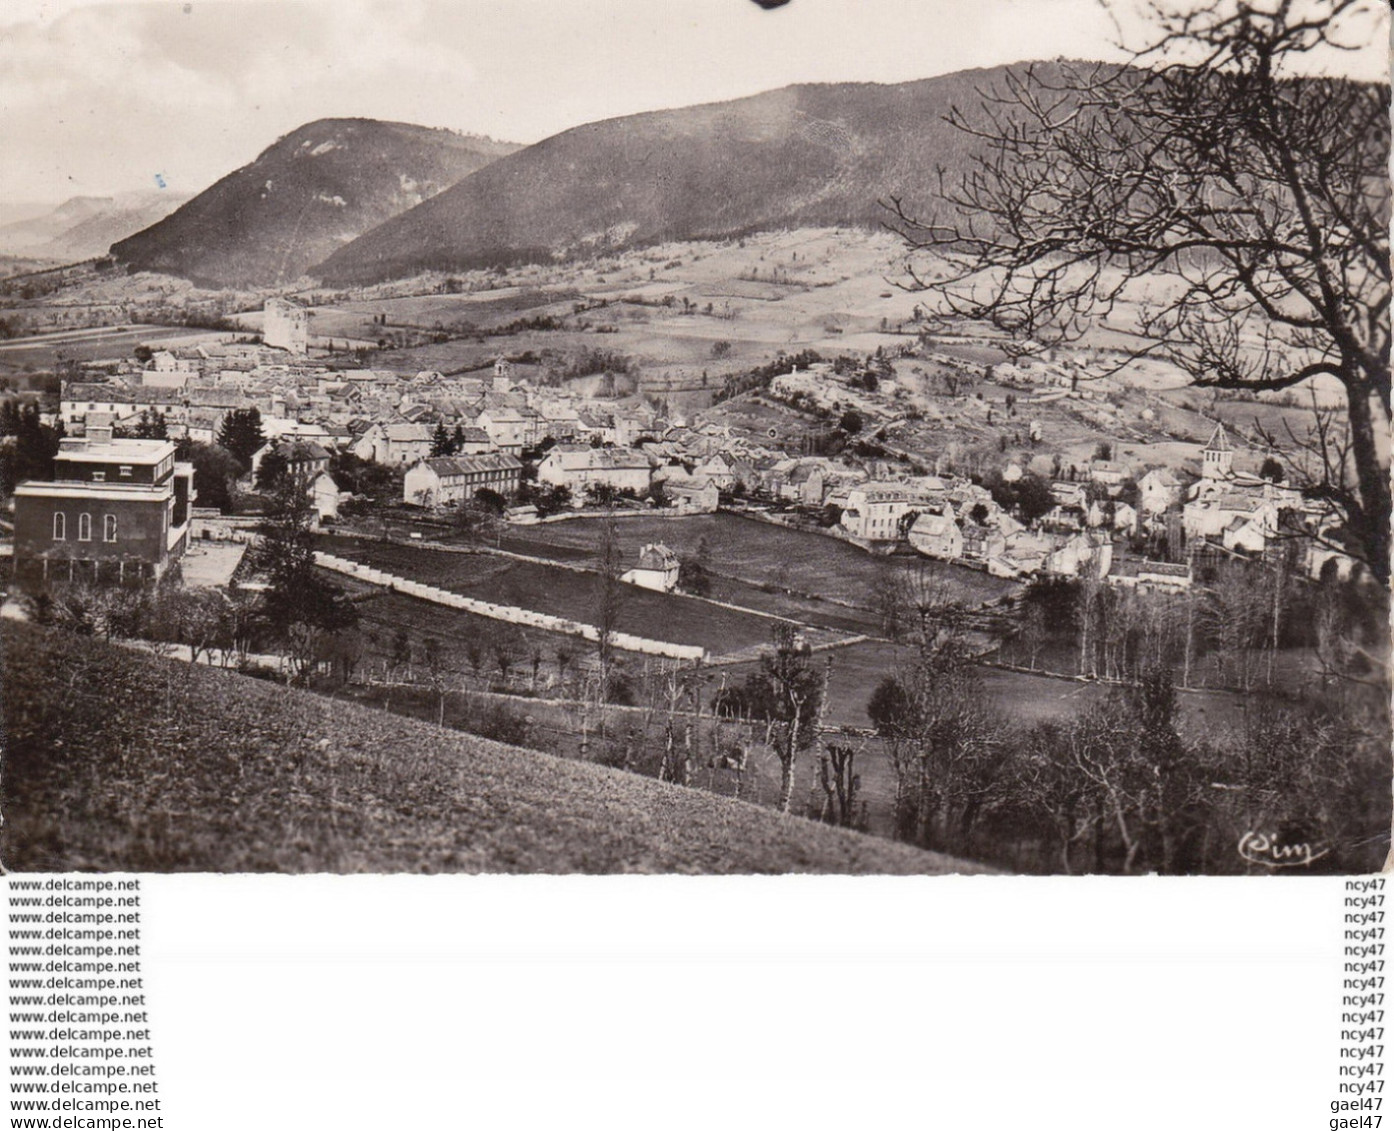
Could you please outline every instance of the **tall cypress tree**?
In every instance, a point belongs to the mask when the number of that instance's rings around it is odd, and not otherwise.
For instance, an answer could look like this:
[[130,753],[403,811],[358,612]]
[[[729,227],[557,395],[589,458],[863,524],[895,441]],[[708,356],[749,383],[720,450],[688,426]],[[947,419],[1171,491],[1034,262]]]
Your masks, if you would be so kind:
[[432,458],[452,455],[453,451],[451,439],[445,428],[443,422],[438,422],[432,436],[430,452]]
[[245,470],[250,469],[252,456],[266,443],[262,428],[259,409],[251,408],[233,410],[224,417],[218,436],[218,443],[233,454]]

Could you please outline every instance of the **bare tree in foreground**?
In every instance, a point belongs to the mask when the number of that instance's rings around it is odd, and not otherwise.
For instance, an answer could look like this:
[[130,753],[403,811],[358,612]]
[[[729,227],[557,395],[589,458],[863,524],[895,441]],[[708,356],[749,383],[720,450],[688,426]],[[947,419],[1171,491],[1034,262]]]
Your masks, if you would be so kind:
[[597,655],[599,667],[599,693],[602,700],[608,699],[612,693],[616,651],[614,641],[620,618],[628,596],[628,587],[621,579],[623,572],[623,551],[613,516],[607,515],[597,532],[593,550],[595,574],[593,596],[593,615],[597,632]]
[[1002,89],[983,92],[981,108],[951,111],[947,120],[981,140],[979,157],[955,184],[940,170],[940,206],[932,216],[914,218],[892,197],[890,227],[937,260],[910,284],[939,293],[948,312],[992,324],[1039,346],[1075,340],[1116,312],[1130,311],[1144,344],[1135,352],[1166,357],[1204,387],[1280,391],[1324,374],[1344,387],[1350,458],[1303,485],[1337,514],[1377,579],[1389,581],[1390,485],[1385,437],[1390,425],[1389,86],[1329,75],[1331,60],[1387,39],[1388,9],[1374,0],[1224,0],[1181,6],[1160,0],[1151,6],[1158,36],[1129,66],[1050,64],[1010,72]]

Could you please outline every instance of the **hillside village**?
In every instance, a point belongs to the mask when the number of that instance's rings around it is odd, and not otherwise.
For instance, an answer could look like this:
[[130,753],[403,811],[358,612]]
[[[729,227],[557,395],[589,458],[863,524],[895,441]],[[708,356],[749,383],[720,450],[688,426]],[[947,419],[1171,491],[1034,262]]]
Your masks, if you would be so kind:
[[[940,453],[900,446],[903,426],[961,411],[984,413],[982,398],[915,395],[906,368],[879,357],[788,363],[767,384],[711,409],[668,414],[635,397],[610,403],[537,381],[538,366],[501,357],[483,370],[458,375],[344,367],[310,355],[304,312],[297,326],[280,314],[295,304],[271,299],[265,341],[147,351],[149,358],[99,366],[64,383],[57,407],[43,419],[80,438],[92,421],[118,436],[157,433],[190,451],[217,444],[231,415],[256,413],[264,444],[251,454],[244,488],[261,481],[265,459],[305,479],[322,524],[389,502],[441,515],[478,496],[497,501],[512,524],[601,508],[649,508],[676,515],[748,509],[878,554],[906,550],[1010,579],[1092,576],[1114,585],[1177,589],[1191,584],[1194,560],[1208,555],[1262,560],[1281,534],[1285,553],[1300,534],[1294,568],[1308,577],[1356,569],[1321,507],[1284,482],[1282,462],[1270,451],[1264,475],[1235,465],[1237,439],[1220,423],[1172,465],[1113,458],[1126,436],[1098,442],[1091,458],[1076,465],[1031,452],[1041,427],[1031,414],[1064,400],[1117,417],[1102,398],[1118,386],[1081,363],[975,366],[953,358],[954,365],[1009,390],[1006,411],[1028,438],[995,464],[964,474]],[[731,411],[742,400],[762,401],[833,420],[845,440],[875,435],[880,442],[872,454],[805,455],[732,424]],[[389,473],[397,498],[380,489],[371,500],[354,492],[354,478],[342,469],[349,458]],[[219,530],[222,509],[196,508],[197,532]]]
[[[714,379],[632,361],[674,349],[664,335],[703,329],[697,303],[671,280],[660,320],[628,327],[608,353],[561,329],[505,333],[493,353],[474,335],[413,350],[319,333],[341,315],[281,293],[230,331],[196,331],[69,360],[53,393],[19,390],[5,407],[3,453],[13,504],[11,615],[37,615],[220,665],[263,673],[530,748],[608,764],[974,858],[1049,869],[1044,807],[980,841],[903,823],[910,778],[876,700],[933,637],[994,681],[988,695],[1012,727],[1048,727],[1076,712],[1070,680],[1088,680],[1091,702],[1150,662],[1170,664],[1196,738],[1253,694],[1284,703],[1314,673],[1350,663],[1348,612],[1316,612],[1367,582],[1332,510],[1300,488],[1301,457],[1255,423],[1302,419],[1291,402],[1198,401],[1169,375],[1098,344],[1013,355],[994,336],[934,332],[910,303],[878,332],[828,335],[786,351],[752,341],[704,348]],[[782,655],[823,685],[805,764],[771,726],[757,687]],[[716,249],[726,259],[757,254],[792,264],[808,235]],[[626,258],[617,311],[627,288],[671,248]],[[383,324],[369,293],[352,308],[357,327]],[[593,317],[594,299],[552,316],[579,328]],[[738,333],[758,314],[711,321],[713,332]],[[830,751],[861,751],[833,772]],[[647,721],[637,737],[624,712],[639,710]],[[150,599],[104,596],[138,585]]]

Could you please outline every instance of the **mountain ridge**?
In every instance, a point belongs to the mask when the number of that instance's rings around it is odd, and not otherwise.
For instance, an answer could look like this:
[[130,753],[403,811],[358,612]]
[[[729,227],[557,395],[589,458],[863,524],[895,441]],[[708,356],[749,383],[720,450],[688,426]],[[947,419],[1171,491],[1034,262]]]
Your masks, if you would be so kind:
[[372,283],[432,270],[460,270],[553,259],[668,240],[726,238],[787,226],[877,225],[888,216],[880,202],[890,195],[904,196],[911,207],[927,207],[936,165],[963,168],[980,144],[942,119],[952,106],[974,104],[982,88],[1027,65],[1049,72],[1066,64],[1036,63],[970,70],[902,83],[805,83],[724,102],[653,111],[579,125],[507,155],[438,195],[372,229],[311,268],[310,274],[333,286]]
[[277,139],[250,162],[231,172],[162,220],[110,246],[111,256],[132,269],[166,272],[216,287],[272,285],[298,278],[305,269],[370,228],[427,199],[495,159],[516,150],[513,144],[437,128],[365,118],[327,118],[309,122]]

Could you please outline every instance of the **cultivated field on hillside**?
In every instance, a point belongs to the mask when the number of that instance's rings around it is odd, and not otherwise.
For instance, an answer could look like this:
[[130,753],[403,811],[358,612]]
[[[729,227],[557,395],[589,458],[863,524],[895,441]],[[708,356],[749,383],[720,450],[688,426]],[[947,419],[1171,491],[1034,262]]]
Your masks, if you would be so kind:
[[7,741],[3,865],[17,871],[538,872],[936,872],[974,869],[946,858],[606,768],[559,760],[232,673],[132,653],[101,642],[7,621],[0,632],[8,658],[4,694]]
[[[140,326],[114,327],[108,330],[68,332],[0,343],[0,372],[52,369],[60,358],[82,361],[111,360],[129,357],[138,345],[147,345],[158,348],[177,342],[182,345],[200,336],[199,332],[183,327]],[[225,340],[229,334],[203,334],[204,339]]]
[[[390,573],[437,586],[481,600],[528,609],[594,625],[597,619],[598,574],[484,553],[457,553],[367,540],[327,537],[318,544],[322,550],[374,566]],[[623,584],[620,591],[617,631],[678,643],[700,645],[716,656],[756,649],[770,641],[773,623],[769,618],[678,595],[661,593]]]

